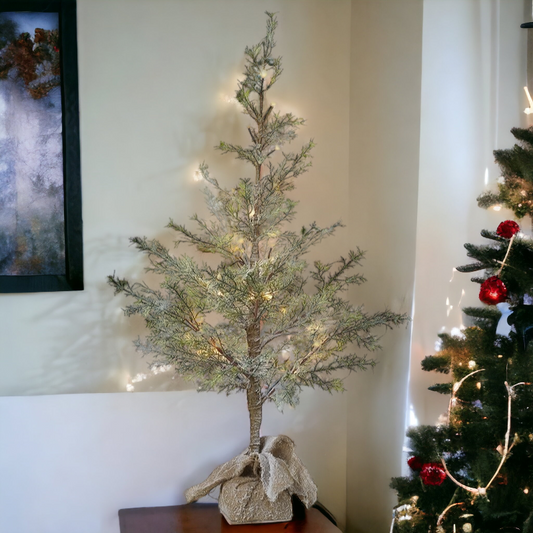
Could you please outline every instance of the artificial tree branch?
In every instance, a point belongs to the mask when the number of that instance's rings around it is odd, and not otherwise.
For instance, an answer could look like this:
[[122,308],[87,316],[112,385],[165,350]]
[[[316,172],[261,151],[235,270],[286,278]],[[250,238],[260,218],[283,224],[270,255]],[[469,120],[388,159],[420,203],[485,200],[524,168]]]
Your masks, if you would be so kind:
[[462,505],[466,505],[465,504],[464,502],[458,502],[449,505],[446,508],[439,516],[437,522],[437,527],[441,526],[441,525],[444,520],[445,516],[450,509],[456,506]]
[[512,400],[514,395],[513,391],[515,387],[522,385],[526,385],[525,381],[516,384],[510,387],[507,382],[505,382],[506,390],[507,388],[508,396],[507,431],[506,431],[504,448],[502,454],[502,458],[498,467],[496,471],[486,487],[488,489],[498,474],[508,457],[509,452],[513,445],[509,446],[510,435],[511,429],[511,412]]
[[456,398],[456,394],[459,389],[462,385],[465,380],[474,375],[480,372],[484,371],[484,369],[478,369],[464,377],[458,382],[453,385],[452,392],[449,403],[448,408],[448,423],[450,423],[451,417],[451,410],[455,402]]

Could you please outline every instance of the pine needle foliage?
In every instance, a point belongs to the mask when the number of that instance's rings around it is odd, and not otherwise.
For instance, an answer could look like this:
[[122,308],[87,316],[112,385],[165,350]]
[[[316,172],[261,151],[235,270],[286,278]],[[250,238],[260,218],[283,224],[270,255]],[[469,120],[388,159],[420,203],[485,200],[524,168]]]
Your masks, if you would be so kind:
[[513,148],[493,151],[496,162],[499,166],[502,173],[502,178],[498,184],[498,192],[487,192],[480,195],[477,199],[479,207],[487,208],[497,205],[502,205],[512,210],[518,218],[522,218],[526,215],[533,216],[533,128],[513,128],[511,132],[518,142]]
[[273,400],[279,407],[297,404],[302,387],[316,387],[330,392],[344,390],[338,371],[363,370],[375,364],[366,354],[379,348],[377,328],[390,328],[406,321],[406,316],[387,311],[369,314],[360,306],[353,306],[343,298],[349,288],[366,280],[353,270],[359,266],[364,254],[359,248],[332,262],[315,262],[311,268],[304,259],[306,253],[341,226],[339,221],[323,229],[313,222],[297,231],[288,230],[287,223],[293,222],[297,203],[286,195],[294,189],[294,180],[310,169],[313,140],[294,153],[282,148],[295,139],[297,130],[305,121],[289,113],[281,115],[267,100],[267,95],[282,73],[281,58],[273,55],[276,16],[267,12],[267,36],[257,44],[245,49],[246,61],[243,80],[239,81],[235,97],[252,123],[248,130],[251,142],[247,147],[222,141],[217,148],[223,154],[229,154],[251,165],[252,176],[241,180],[230,190],[219,184],[204,162],[198,170],[207,184],[204,192],[210,218],[191,217],[197,229],[193,230],[171,220],[167,226],[177,233],[176,245],[186,244],[203,253],[219,255],[220,263],[215,268],[184,254],[176,257],[157,240],[137,237],[130,240],[150,261],[149,271],[162,276],[160,287],[154,290],[145,283],[131,283],[114,275],[108,278],[116,293],[123,293],[134,300],[125,309],[126,315],[142,315],[149,330],[148,338],[135,342],[139,350],[154,357],[154,365],[172,364],[180,375],[197,381],[198,390],[225,392],[246,391],[251,424],[250,451],[258,451],[262,405]]
[[485,270],[485,276],[472,278],[472,280],[481,283],[487,278],[500,272],[499,276],[511,293],[510,302],[514,305],[522,303],[525,295],[533,294],[533,248],[530,238],[519,234],[515,238],[507,259],[505,268],[501,269],[501,265],[507,253],[509,240],[499,236],[493,231],[483,230],[480,235],[489,240],[491,244],[475,245],[467,242],[464,246],[467,251],[467,256],[476,260],[472,263],[457,267],[458,271],[467,273]]

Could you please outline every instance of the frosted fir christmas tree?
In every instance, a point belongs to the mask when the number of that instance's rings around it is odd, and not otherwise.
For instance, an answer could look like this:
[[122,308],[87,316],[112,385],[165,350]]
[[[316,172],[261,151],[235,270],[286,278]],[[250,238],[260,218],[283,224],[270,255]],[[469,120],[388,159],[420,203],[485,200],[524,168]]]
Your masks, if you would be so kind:
[[[434,385],[430,390],[450,395],[448,411],[439,425],[409,428],[408,434],[412,453],[408,461],[411,475],[393,479],[391,486],[397,490],[400,504],[396,510],[393,531],[397,533],[470,533],[533,532],[533,342],[533,240],[520,232],[520,226],[512,219],[501,223],[495,231],[482,231],[481,235],[491,243],[482,245],[465,244],[468,255],[476,261],[457,269],[462,272],[484,271],[484,275],[471,280],[480,284],[479,298],[486,306],[467,308],[463,310],[472,325],[464,330],[463,338],[441,334],[442,347],[438,353],[423,360],[422,369],[451,375],[451,382]],[[495,155],[504,175],[510,177],[510,168],[521,169],[524,153],[516,149],[496,151]],[[499,189],[507,194],[509,188],[506,184]],[[526,134],[533,139],[533,130],[529,129]]]
[[[211,217],[207,220],[193,215],[196,231],[171,221],[168,226],[178,233],[177,244],[189,244],[201,253],[219,255],[221,261],[215,268],[184,254],[176,257],[158,241],[134,237],[131,242],[150,259],[150,271],[163,276],[160,288],[154,289],[143,283],[131,283],[114,275],[108,278],[115,291],[133,298],[134,302],[125,308],[126,315],[142,314],[149,330],[148,338],[135,344],[141,352],[155,357],[153,365],[173,365],[180,375],[197,382],[199,391],[240,392],[246,392],[250,423],[249,445],[242,463],[246,473],[263,479],[267,465],[259,459],[263,446],[260,436],[263,405],[271,400],[279,407],[297,405],[301,387],[315,387],[331,392],[344,390],[338,371],[362,370],[374,364],[366,355],[378,348],[378,328],[389,328],[403,323],[407,317],[388,311],[370,314],[341,298],[350,286],[362,283],[364,278],[352,270],[360,264],[364,252],[352,251],[335,262],[316,262],[310,269],[303,255],[342,225],[338,222],[324,229],[312,223],[295,232],[285,226],[294,219],[297,202],[286,196],[294,187],[294,180],[309,169],[313,141],[308,142],[297,152],[285,152],[283,147],[295,139],[297,129],[305,123],[303,119],[276,111],[266,96],[282,74],[281,58],[273,55],[276,19],[273,13],[267,13],[267,35],[260,43],[245,49],[246,62],[243,80],[238,83],[236,98],[252,122],[248,128],[251,144],[245,147],[222,141],[218,147],[222,154],[231,154],[251,166],[251,177],[241,179],[233,189],[224,188],[211,174],[206,163],[198,171],[207,184],[205,198]],[[277,497],[276,490],[264,486],[271,503]],[[291,490],[301,496],[295,480]],[[307,494],[307,504],[313,504],[312,497]],[[363,354],[353,352],[354,346]]]

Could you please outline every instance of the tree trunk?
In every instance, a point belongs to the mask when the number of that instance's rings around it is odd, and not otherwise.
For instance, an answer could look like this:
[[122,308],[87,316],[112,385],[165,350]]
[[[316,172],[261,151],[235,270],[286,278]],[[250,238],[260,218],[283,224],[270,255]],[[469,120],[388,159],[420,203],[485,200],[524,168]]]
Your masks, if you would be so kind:
[[[259,453],[260,449],[260,431],[262,420],[262,409],[261,382],[254,377],[250,377],[249,383],[247,389],[247,403],[249,412],[250,426],[250,437],[249,454]],[[260,354],[260,342],[261,326],[257,316],[258,303],[256,301],[255,309],[251,311],[251,324],[247,331],[248,354],[250,358],[257,358]],[[254,214],[252,218],[254,229],[255,238],[252,242],[250,260],[251,265],[255,265],[260,260],[259,240],[260,232],[257,222],[259,213],[254,205]],[[262,142],[264,125],[263,114],[264,93],[262,88],[259,94],[259,108],[261,120],[257,121],[258,127],[259,141]],[[256,184],[259,183],[262,177],[262,164],[256,165]]]
[[262,408],[260,382],[254,378],[251,378],[247,390],[247,400],[250,422],[250,436],[249,453],[259,453],[260,449],[260,431],[262,419]]

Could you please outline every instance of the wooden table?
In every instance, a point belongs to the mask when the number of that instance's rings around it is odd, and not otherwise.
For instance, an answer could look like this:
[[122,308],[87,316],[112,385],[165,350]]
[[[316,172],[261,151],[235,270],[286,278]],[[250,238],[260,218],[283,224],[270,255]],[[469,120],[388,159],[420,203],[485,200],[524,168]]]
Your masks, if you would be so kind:
[[318,510],[313,508],[306,510],[304,517],[293,521],[271,524],[230,526],[220,513],[216,504],[191,504],[178,506],[123,509],[119,511],[120,533],[127,533],[340,533],[339,529]]

